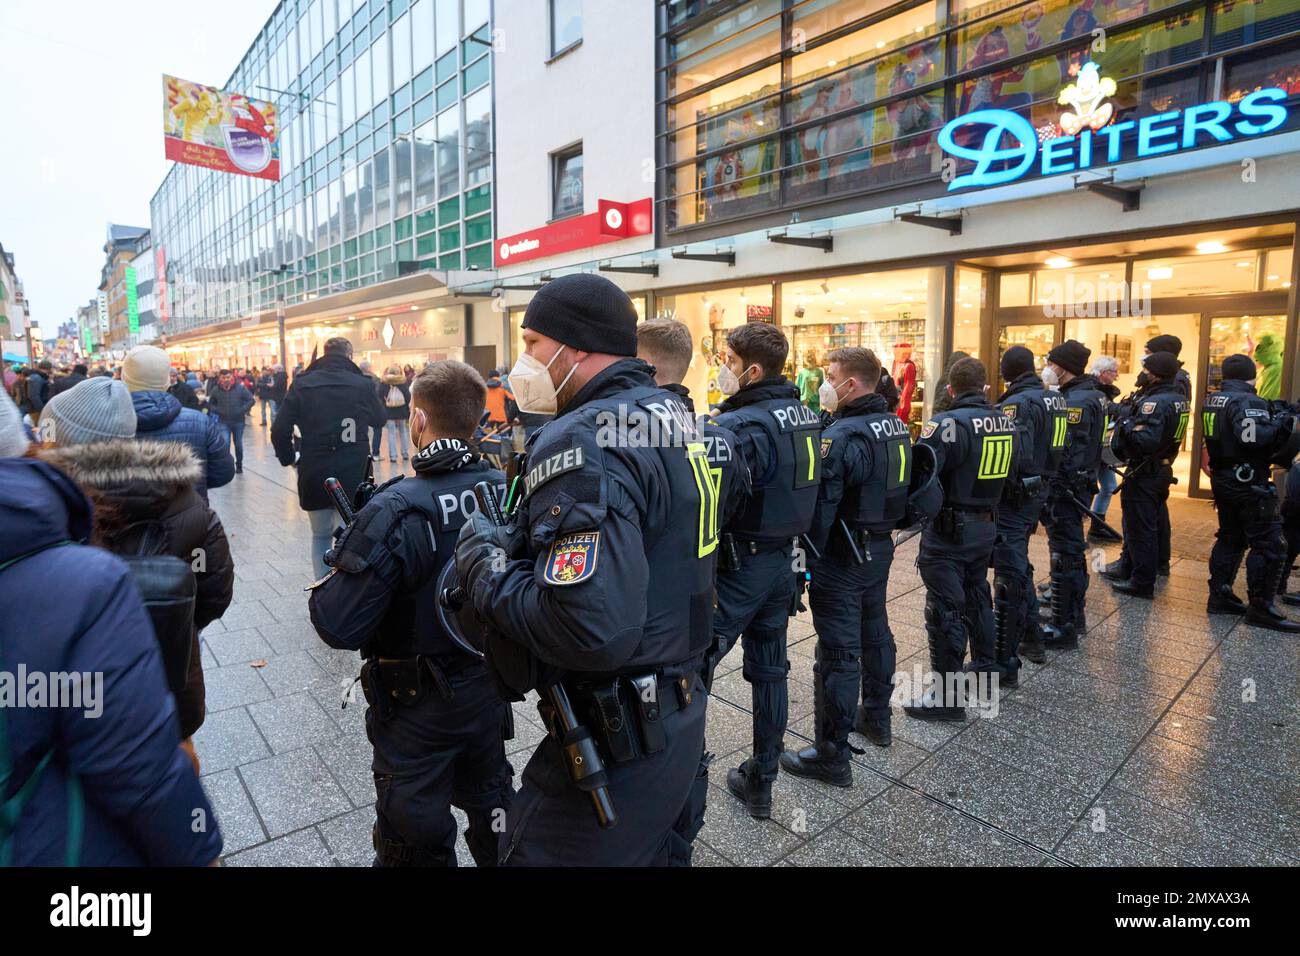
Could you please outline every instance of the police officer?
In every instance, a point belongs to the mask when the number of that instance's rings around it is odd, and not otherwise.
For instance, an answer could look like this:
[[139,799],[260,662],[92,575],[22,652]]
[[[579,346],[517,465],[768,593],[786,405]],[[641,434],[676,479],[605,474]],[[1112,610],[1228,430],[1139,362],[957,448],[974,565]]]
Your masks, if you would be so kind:
[[[817,638],[814,686],[816,745],[781,755],[781,768],[797,776],[817,778],[845,788],[852,785],[848,734],[853,728],[879,747],[891,745],[890,704],[897,650],[886,616],[886,590],[894,549],[891,533],[906,511],[912,459],[910,435],[905,424],[889,408],[888,400],[876,393],[881,364],[871,349],[843,347],[830,353],[827,379],[819,389],[820,406],[834,417],[820,441],[823,473],[809,538],[821,557],[812,564],[809,597]],[[862,702],[855,717],[860,679]]]
[[439,575],[452,556],[458,532],[475,503],[471,488],[479,481],[501,484],[505,476],[490,467],[467,443],[482,413],[487,389],[476,370],[457,361],[442,361],[425,368],[411,383],[410,435],[419,452],[412,458],[415,476],[387,483],[357,514],[326,558],[330,573],[313,587],[309,602],[311,619],[320,637],[331,647],[361,651],[366,660],[361,676],[367,702],[367,734],[373,746],[377,821],[372,832],[379,866],[455,866],[455,823],[449,808],[456,805],[468,814],[467,844],[478,866],[496,866],[498,837],[513,790],[503,744],[512,717],[480,659],[457,646],[439,624],[436,609]]
[[[655,318],[642,323],[637,327],[637,356],[653,366],[656,383],[679,398],[694,413],[695,407],[690,392],[682,383],[692,360],[694,345],[690,331],[683,322],[667,318]],[[699,423],[711,472],[715,477],[718,489],[720,512],[724,523],[734,514],[749,492],[749,472],[744,460],[738,452],[734,435],[711,419],[701,416]],[[674,829],[681,839],[675,842],[678,849],[670,859],[671,865],[690,866],[693,841],[703,825],[708,791],[708,770],[714,758],[702,747],[699,767],[691,794]],[[707,690],[713,677],[707,666],[703,675]]]
[[987,371],[979,360],[966,356],[951,365],[946,386],[951,402],[922,428],[920,441],[934,449],[945,502],[938,516],[922,533],[918,565],[926,590],[925,621],[935,685],[904,711],[912,717],[929,720],[960,721],[966,716],[959,675],[969,642],[974,670],[993,670],[997,663],[986,655],[993,644],[992,606],[987,574],[997,532],[995,513],[1006,480],[1016,466],[1016,428],[1013,422],[986,401]]
[[[457,571],[474,609],[488,625],[488,658],[501,683],[519,698],[533,687],[543,691],[542,716],[551,731],[530,758],[506,826],[501,861],[511,865],[664,865],[676,851],[674,829],[696,777],[703,741],[706,697],[698,676],[710,639],[714,563],[718,542],[716,491],[691,413],[678,397],[656,385],[650,366],[637,358],[636,313],[628,296],[603,276],[575,273],[551,281],[531,299],[522,323],[525,350],[509,377],[521,411],[556,416],[529,440],[522,501],[510,527],[500,528],[479,512],[468,520],[456,548]],[[618,823],[603,829],[595,812],[586,768],[566,757],[592,739],[606,770],[605,788]],[[552,686],[559,682],[582,728],[565,733]]]
[[[1051,476],[1043,520],[1048,532],[1050,560],[1051,601],[1049,622],[1042,627],[1041,645],[1064,648],[1077,646],[1078,637],[1086,632],[1086,595],[1089,582],[1083,514],[1077,503],[1090,503],[1098,489],[1097,475],[1101,462],[1101,442],[1105,431],[1108,400],[1095,376],[1085,372],[1091,351],[1077,340],[1067,340],[1048,351],[1047,364],[1060,384],[1060,394],[1066,405],[1066,440],[1057,471]],[[1031,640],[1024,649],[1026,658],[1040,663],[1044,651]]]
[[1021,647],[1041,661],[1037,598],[1034,586],[1034,570],[1028,556],[1028,542],[1037,525],[1048,490],[1047,482],[1057,474],[1067,437],[1067,402],[1059,391],[1046,389],[1034,366],[1034,356],[1028,348],[1015,344],[1003,354],[1000,364],[1002,380],[1008,383],[997,407],[1016,427],[1019,450],[1016,472],[1008,476],[998,510],[997,537],[993,552],[993,646],[978,648],[978,658],[995,661],[1002,685],[1017,687]]
[[1132,413],[1116,424],[1111,445],[1117,457],[1128,463],[1121,490],[1125,560],[1131,575],[1127,580],[1113,581],[1112,586],[1117,592],[1150,599],[1154,593],[1154,585],[1160,564],[1160,508],[1167,500],[1173,479],[1171,465],[1177,454],[1190,416],[1190,403],[1175,379],[1180,365],[1172,353],[1154,352],[1144,358],[1144,384],[1134,397]]
[[[1207,396],[1202,409],[1203,430],[1219,527],[1209,561],[1208,613],[1246,614],[1247,624],[1292,633],[1300,633],[1300,624],[1288,620],[1273,604],[1287,556],[1277,504],[1277,493],[1271,477],[1271,460],[1292,435],[1291,421],[1273,413],[1268,402],[1258,396],[1255,389],[1256,365],[1247,355],[1235,354],[1223,359],[1221,389]],[[1232,592],[1232,584],[1248,547],[1246,566],[1248,607]]]
[[821,472],[819,416],[800,403],[798,389],[781,375],[790,348],[782,331],[765,323],[746,323],[728,333],[726,364],[719,370],[718,385],[725,397],[715,421],[735,434],[738,447],[750,470],[752,491],[739,512],[726,523],[717,582],[717,606],[713,624],[713,668],[743,634],[743,676],[752,686],[753,756],[728,773],[727,786],[755,818],[769,818],[771,811],[771,788],[777,774],[788,715],[786,643],[788,620],[797,602],[792,541],[808,531],[816,503]]

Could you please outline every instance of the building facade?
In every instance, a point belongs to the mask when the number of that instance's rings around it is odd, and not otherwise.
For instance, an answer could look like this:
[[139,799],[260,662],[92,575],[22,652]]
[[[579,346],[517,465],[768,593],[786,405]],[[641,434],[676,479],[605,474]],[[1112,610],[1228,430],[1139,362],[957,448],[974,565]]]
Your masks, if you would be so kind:
[[41,346],[28,334],[31,327],[30,305],[16,271],[15,257],[0,244],[0,341],[7,361],[25,360],[32,361],[40,356],[32,351],[39,353]]
[[[653,71],[654,93],[612,114],[582,113],[563,139],[583,142],[582,171],[609,199],[636,195],[648,185],[614,141],[653,138],[653,243],[640,238],[631,255],[605,256],[617,247],[596,244],[499,268],[498,295],[514,329],[535,285],[566,270],[603,270],[627,289],[643,314],[671,315],[688,324],[700,346],[687,381],[699,402],[717,399],[714,380],[728,329],[747,321],[775,322],[792,340],[790,372],[841,345],[868,345],[899,371],[915,371],[911,424],[920,427],[948,357],[958,350],[977,356],[995,373],[1002,349],[1024,342],[1041,358],[1054,342],[1073,337],[1120,362],[1122,389],[1131,387],[1146,339],[1160,332],[1179,335],[1197,400],[1218,381],[1218,361],[1235,351],[1281,367],[1280,393],[1297,393],[1297,223],[1300,219],[1300,0],[1182,2],[1017,0],[886,3],[879,0],[687,0],[614,4],[582,3],[581,31],[598,32],[600,18],[654,18],[649,31],[626,30],[612,50],[585,44],[548,62],[535,56],[500,59],[499,88],[542,89],[572,55],[605,58],[590,69]],[[1178,467],[1180,490],[1201,495],[1199,423],[1192,423]],[[515,182],[524,161],[500,158],[499,187],[503,198],[535,186]],[[509,15],[555,18],[562,0],[531,0],[509,6]],[[534,142],[530,163],[565,144]],[[567,92],[578,101],[587,94],[576,78]],[[501,11],[496,25],[509,37],[512,24]],[[646,77],[622,77],[634,92]],[[510,103],[518,114],[541,106]]]
[[[498,323],[483,323],[488,342],[479,343],[474,322],[461,320],[476,301],[448,295],[449,275],[491,267],[493,223],[492,47],[490,0],[282,0],[224,87],[277,102],[280,113],[281,178],[278,183],[175,164],[151,201],[160,328],[175,359],[190,366],[300,364],[331,334],[352,337],[359,355],[380,363],[399,358],[473,357],[497,349]],[[366,337],[375,321],[388,318],[412,335]],[[287,356],[279,356],[278,317],[283,311]]]
[[141,245],[149,246],[149,228],[109,224],[104,250],[106,259],[101,271],[99,290],[104,296],[107,318],[107,328],[104,343],[105,357],[121,360],[136,341],[139,329],[132,315],[136,304],[134,286],[129,280],[132,276],[131,265]]

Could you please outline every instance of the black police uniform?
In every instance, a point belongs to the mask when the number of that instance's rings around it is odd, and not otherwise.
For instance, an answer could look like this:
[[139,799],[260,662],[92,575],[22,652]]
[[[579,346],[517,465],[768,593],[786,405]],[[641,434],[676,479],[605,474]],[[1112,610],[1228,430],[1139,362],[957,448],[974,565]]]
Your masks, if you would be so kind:
[[814,679],[816,746],[781,756],[781,767],[797,775],[815,776],[846,786],[852,783],[848,734],[854,728],[860,676],[862,702],[856,719],[858,729],[879,745],[889,743],[889,706],[896,666],[896,645],[887,620],[886,592],[894,547],[891,533],[905,513],[911,476],[912,454],[910,433],[882,395],[873,393],[840,406],[821,438],[822,477],[809,538],[822,556],[813,564],[809,598],[817,640]]
[[1300,604],[1300,594],[1288,593],[1289,576],[1296,566],[1297,559],[1300,555],[1300,460],[1290,466],[1287,473],[1283,498],[1280,509],[1283,531],[1287,549],[1286,562],[1278,588],[1278,592],[1284,602],[1291,605]]
[[726,525],[717,581],[717,607],[713,622],[714,666],[743,634],[743,676],[752,686],[753,756],[729,776],[729,788],[744,790],[751,813],[763,816],[770,811],[770,784],[776,778],[788,716],[787,676],[789,668],[786,645],[788,622],[796,601],[792,540],[808,531],[817,499],[821,470],[819,416],[800,403],[799,390],[781,376],[753,382],[723,402],[714,421],[733,432],[750,472],[752,491],[741,509]]
[[1015,424],[1019,449],[1016,472],[1007,478],[997,516],[997,537],[993,552],[993,630],[991,646],[973,647],[972,656],[975,669],[998,670],[1002,682],[1014,687],[1018,683],[1019,647],[1023,640],[1032,648],[1038,641],[1038,605],[1034,583],[1034,570],[1028,556],[1028,542],[1037,526],[1048,491],[1047,483],[1058,472],[1068,433],[1067,402],[1059,392],[1045,388],[1039,375],[1029,370],[1010,383],[998,402],[998,409]]
[[502,741],[510,736],[511,710],[498,693],[483,662],[457,647],[439,625],[436,610],[439,574],[452,557],[459,529],[476,505],[471,488],[480,480],[502,485],[504,477],[462,443],[444,440],[427,445],[413,460],[416,475],[384,486],[357,514],[326,559],[333,569],[312,591],[309,602],[312,623],[330,647],[362,651],[367,733],[374,748],[373,769],[377,796],[374,840],[379,866],[455,865],[455,823],[449,807],[458,806],[468,815],[467,843],[478,866],[496,866],[499,837],[513,790]]
[[937,519],[923,531],[917,567],[926,586],[925,622],[932,668],[940,683],[919,705],[904,707],[909,715],[930,719],[962,719],[962,696],[952,694],[970,640],[972,648],[990,647],[992,636],[992,606],[987,574],[997,531],[995,509],[1002,496],[1003,485],[1016,466],[1016,427],[1012,421],[988,403],[981,392],[968,392],[955,397],[947,408],[924,425],[920,440],[934,450],[945,501]]
[[526,766],[502,845],[502,862],[509,865],[664,865],[680,850],[674,828],[696,780],[703,740],[706,701],[699,675],[710,638],[714,566],[718,542],[716,487],[709,479],[709,463],[688,408],[673,394],[655,385],[650,366],[638,359],[622,359],[596,374],[530,442],[525,488],[504,570],[490,569],[491,535],[476,516],[457,544],[457,565],[474,608],[489,625],[489,661],[502,684],[517,695],[561,681],[602,755],[618,825],[601,830],[589,795],[571,782],[551,707],[538,705],[550,731]]
[[1231,600],[1231,589],[1247,547],[1246,572],[1250,606],[1259,609],[1272,603],[1287,557],[1270,462],[1280,440],[1289,430],[1246,380],[1225,379],[1220,390],[1207,396],[1201,411],[1204,440],[1209,456],[1212,486],[1219,527],[1209,561],[1210,610],[1245,611]]
[[[750,479],[748,467],[738,450],[734,434],[706,416],[699,416],[697,421],[704,443],[711,474],[717,488],[720,523],[725,524],[740,508],[750,492]],[[702,747],[698,770],[690,795],[673,829],[680,839],[674,840],[669,863],[674,866],[691,866],[694,840],[703,826],[708,794],[708,772],[713,760],[713,754],[707,752],[707,741]],[[661,386],[680,399],[693,414],[696,408],[687,388],[679,383],[669,383]],[[707,656],[702,676],[707,690],[711,689],[712,671]]]
[[1094,375],[1085,374],[1074,377],[1059,388],[1066,405],[1066,444],[1057,470],[1049,482],[1048,499],[1043,511],[1043,521],[1048,533],[1050,559],[1051,603],[1050,623],[1044,627],[1043,642],[1050,646],[1072,647],[1086,630],[1085,600],[1089,581],[1083,513],[1069,499],[1090,503],[1098,489],[1097,479],[1109,400]]
[[1173,479],[1171,466],[1176,457],[1190,417],[1190,403],[1176,382],[1168,379],[1146,386],[1134,397],[1132,414],[1116,424],[1112,440],[1112,450],[1129,465],[1120,492],[1123,512],[1124,562],[1131,575],[1128,582],[1118,585],[1128,592],[1151,597],[1160,563],[1160,511],[1166,505]]

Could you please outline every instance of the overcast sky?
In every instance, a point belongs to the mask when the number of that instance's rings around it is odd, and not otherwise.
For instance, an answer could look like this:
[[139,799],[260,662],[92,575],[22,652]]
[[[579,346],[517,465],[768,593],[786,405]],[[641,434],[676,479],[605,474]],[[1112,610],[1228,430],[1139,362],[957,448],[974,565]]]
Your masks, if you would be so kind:
[[0,244],[16,258],[16,272],[32,305],[32,317],[47,338],[96,293],[108,222],[149,227],[149,201],[171,164],[163,155],[162,73],[221,87],[277,5],[277,0],[137,0],[121,4],[97,0],[0,0]]

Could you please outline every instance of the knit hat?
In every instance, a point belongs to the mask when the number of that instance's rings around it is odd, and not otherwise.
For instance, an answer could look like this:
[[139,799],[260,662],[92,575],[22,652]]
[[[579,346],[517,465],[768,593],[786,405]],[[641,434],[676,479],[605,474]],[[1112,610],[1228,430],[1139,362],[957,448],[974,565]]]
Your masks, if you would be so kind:
[[1000,362],[1001,377],[1004,381],[1010,383],[1026,373],[1034,371],[1034,357],[1032,351],[1023,345],[1012,345],[1003,355]]
[[1244,354],[1233,354],[1224,359],[1221,366],[1223,380],[1234,380],[1249,381],[1255,379],[1257,375],[1256,366],[1253,360]]
[[1177,358],[1181,352],[1182,344],[1180,337],[1170,334],[1162,334],[1151,338],[1146,344],[1146,350],[1151,353],[1160,352],[1167,352]]
[[577,350],[632,357],[637,354],[637,314],[628,295],[606,277],[588,273],[578,273],[560,277],[547,283],[536,294],[527,307],[522,325]]
[[26,451],[30,443],[22,422],[21,413],[6,391],[0,390],[0,458],[22,456]]
[[1174,379],[1181,366],[1176,356],[1169,352],[1157,351],[1146,356],[1143,361],[1144,368],[1151,374],[1163,379]]
[[120,381],[105,377],[94,377],[86,380],[50,399],[41,414],[40,435],[42,440],[60,447],[117,439],[127,439],[135,437],[137,425],[136,415],[128,388]]
[[1056,365],[1075,375],[1083,375],[1092,351],[1076,340],[1071,339],[1064,342],[1049,351],[1047,358]]
[[170,384],[170,360],[166,352],[154,346],[141,345],[134,348],[127,354],[122,367],[122,380],[130,392],[149,391],[166,391]]

